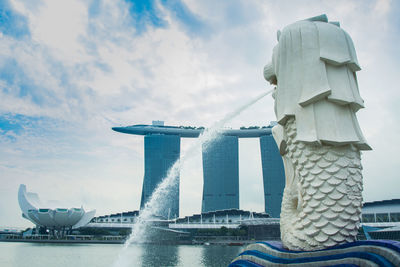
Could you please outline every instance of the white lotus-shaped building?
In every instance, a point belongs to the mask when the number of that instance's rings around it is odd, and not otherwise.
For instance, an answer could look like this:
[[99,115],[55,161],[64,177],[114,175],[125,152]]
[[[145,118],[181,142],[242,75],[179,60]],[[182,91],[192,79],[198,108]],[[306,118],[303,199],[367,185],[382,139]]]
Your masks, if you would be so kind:
[[25,184],[21,184],[19,188],[18,197],[19,204],[22,211],[22,216],[38,226],[54,229],[70,228],[75,229],[84,226],[90,222],[95,215],[96,210],[92,210],[87,212],[82,208],[59,208],[53,207],[55,204],[45,203],[41,202],[37,193],[27,192]]

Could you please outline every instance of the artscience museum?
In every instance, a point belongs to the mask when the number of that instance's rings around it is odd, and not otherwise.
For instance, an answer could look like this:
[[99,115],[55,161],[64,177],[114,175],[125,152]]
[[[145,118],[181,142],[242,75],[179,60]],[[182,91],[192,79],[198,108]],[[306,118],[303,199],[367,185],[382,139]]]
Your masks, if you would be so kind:
[[28,192],[25,185],[21,183],[18,193],[18,200],[22,212],[22,216],[36,225],[37,227],[52,230],[71,230],[87,225],[95,215],[96,210],[85,211],[83,207],[78,208],[74,207],[68,208],[55,205],[51,203],[46,203],[41,201],[37,193]]

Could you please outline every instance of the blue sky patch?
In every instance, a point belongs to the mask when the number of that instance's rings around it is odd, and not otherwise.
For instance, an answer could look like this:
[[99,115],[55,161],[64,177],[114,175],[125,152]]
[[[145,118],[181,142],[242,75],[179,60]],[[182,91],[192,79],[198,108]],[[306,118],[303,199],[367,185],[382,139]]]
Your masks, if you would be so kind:
[[[193,13],[190,10],[181,0],[162,0],[159,2],[155,0],[123,0],[127,7],[128,7],[130,16],[126,22],[128,27],[133,27],[138,35],[147,31],[149,27],[158,28],[165,28],[169,26],[162,8],[160,10],[160,5],[168,11],[169,11],[172,17],[177,20],[180,26],[190,35],[203,35],[209,27],[198,17]],[[89,17],[94,18],[98,16],[103,12],[102,8],[102,0],[92,0],[89,5],[88,10]],[[89,25],[90,31],[94,33],[98,30],[94,27]]]
[[156,5],[156,2],[153,0],[144,1],[140,0],[124,0],[129,6],[129,10],[132,17],[132,22],[139,33],[145,31],[148,25],[155,27],[166,27],[167,23],[164,19],[162,13]]
[[18,134],[22,132],[23,130],[22,124],[20,120],[21,116],[21,115],[4,114],[0,116],[0,129],[4,132],[6,133],[10,131],[15,132],[13,133]]
[[0,0],[0,31],[5,35],[7,35],[17,39],[20,39],[26,36],[30,36],[30,31],[29,31],[27,18],[18,13],[14,10],[12,8],[8,0]]
[[9,113],[0,114],[0,133],[7,134],[5,133],[12,132],[17,135],[21,135],[27,133],[32,136],[37,135],[44,135],[49,136],[53,134],[58,136],[68,124],[68,123],[62,120],[58,120],[50,117],[44,116],[30,116],[21,114]]
[[101,0],[92,0],[89,5],[88,9],[88,13],[90,17],[94,17],[98,15],[101,11],[100,4],[101,6]]
[[49,93],[45,92],[43,88],[37,86],[30,80],[28,76],[23,69],[14,58],[6,58],[0,66],[0,80],[4,80],[7,87],[2,90],[8,93],[17,96],[21,98],[30,97],[34,103],[38,104],[42,104],[44,100],[43,96]]
[[194,14],[193,14],[187,6],[179,0],[161,0],[161,2],[165,7],[169,9],[171,13],[180,23],[189,34],[194,33],[199,34],[204,33],[207,28],[207,25],[203,22]]

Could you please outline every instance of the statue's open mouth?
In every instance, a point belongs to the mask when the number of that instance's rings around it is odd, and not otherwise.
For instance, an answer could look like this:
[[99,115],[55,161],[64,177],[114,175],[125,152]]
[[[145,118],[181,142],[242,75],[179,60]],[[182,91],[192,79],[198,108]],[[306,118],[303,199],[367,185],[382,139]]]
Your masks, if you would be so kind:
[[272,63],[268,63],[264,68],[264,78],[272,84],[277,85],[277,79],[275,74],[274,71]]

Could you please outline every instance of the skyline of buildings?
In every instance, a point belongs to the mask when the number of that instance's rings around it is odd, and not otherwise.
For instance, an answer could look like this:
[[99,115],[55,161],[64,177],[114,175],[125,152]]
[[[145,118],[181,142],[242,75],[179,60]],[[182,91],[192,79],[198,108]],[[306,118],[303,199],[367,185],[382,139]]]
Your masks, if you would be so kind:
[[[203,175],[202,212],[229,209],[239,209],[239,149],[238,144],[239,138],[260,138],[260,144],[264,193],[264,210],[272,217],[278,218],[280,214],[280,208],[285,181],[283,163],[276,144],[272,136],[271,126],[231,129],[223,129],[220,136],[207,147],[203,146],[202,153]],[[144,135],[144,160],[145,170],[142,188],[141,203],[142,208],[158,185],[167,174],[169,170],[180,156],[180,137],[194,138],[198,137],[204,129],[203,127],[164,126],[164,121],[153,121],[152,125],[146,125],[142,124],[123,127],[113,127],[112,129],[118,132],[137,135]],[[179,173],[173,188],[165,199],[170,203],[163,203],[165,208],[158,214],[166,218],[179,217]]]

